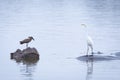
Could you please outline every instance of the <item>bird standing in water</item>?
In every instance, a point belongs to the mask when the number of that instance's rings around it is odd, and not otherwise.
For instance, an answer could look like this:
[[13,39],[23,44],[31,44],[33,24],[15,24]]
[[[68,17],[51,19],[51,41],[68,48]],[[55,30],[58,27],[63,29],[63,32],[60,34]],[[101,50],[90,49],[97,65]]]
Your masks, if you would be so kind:
[[89,49],[91,49],[91,53],[93,57],[93,41],[91,37],[89,36],[87,36],[87,55],[88,57]]
[[28,38],[21,41],[20,40],[20,44],[22,44],[26,43],[26,47],[28,47],[28,43],[32,41],[30,40],[34,40],[35,39],[31,36],[29,37]]
[[[90,49],[91,49],[91,53],[93,57],[93,41],[91,37],[87,34],[86,38],[87,36],[87,50],[86,55],[89,56]],[[82,24],[80,25],[86,28],[87,26],[84,24]]]

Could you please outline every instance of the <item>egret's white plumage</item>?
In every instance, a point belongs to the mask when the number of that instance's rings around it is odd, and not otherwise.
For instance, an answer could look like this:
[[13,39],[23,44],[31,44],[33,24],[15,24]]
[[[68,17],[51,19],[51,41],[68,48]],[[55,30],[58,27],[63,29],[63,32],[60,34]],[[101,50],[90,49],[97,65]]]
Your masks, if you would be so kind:
[[91,37],[89,36],[87,36],[87,45],[92,46],[93,46],[93,41]]
[[[91,52],[93,56],[93,41],[91,37],[87,34],[87,33],[86,31],[87,37],[86,35],[87,39],[87,53],[86,53],[88,57],[88,54],[90,51],[91,48]],[[82,26],[86,28],[88,27],[84,24],[81,24],[81,26]]]
[[93,41],[91,37],[89,36],[87,36],[87,56],[89,52],[89,49],[91,49],[91,52],[93,56]]

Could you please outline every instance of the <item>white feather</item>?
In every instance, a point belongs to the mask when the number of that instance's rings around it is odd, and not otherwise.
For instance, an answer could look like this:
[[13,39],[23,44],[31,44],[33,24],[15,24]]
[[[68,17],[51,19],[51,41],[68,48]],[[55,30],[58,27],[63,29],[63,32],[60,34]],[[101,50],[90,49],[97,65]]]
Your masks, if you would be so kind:
[[92,46],[93,48],[93,41],[91,37],[89,36],[87,36],[87,44],[88,46]]
[[[86,35],[87,41],[87,54],[86,52],[87,56],[90,51],[91,48],[91,52],[93,56],[93,41],[91,37],[87,35],[87,37]],[[84,26],[82,27],[87,28],[86,24],[81,24],[81,26]],[[87,30],[86,29],[86,34],[87,34]]]

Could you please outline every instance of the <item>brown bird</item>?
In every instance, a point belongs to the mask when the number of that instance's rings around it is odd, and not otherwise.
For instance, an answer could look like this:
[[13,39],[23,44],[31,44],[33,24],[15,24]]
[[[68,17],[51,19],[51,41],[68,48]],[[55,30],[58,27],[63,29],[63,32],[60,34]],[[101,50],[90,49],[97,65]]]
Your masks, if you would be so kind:
[[20,40],[20,44],[22,44],[26,43],[26,47],[28,47],[28,43],[32,41],[30,40],[34,40],[35,39],[31,36],[29,37],[28,38],[21,41]]

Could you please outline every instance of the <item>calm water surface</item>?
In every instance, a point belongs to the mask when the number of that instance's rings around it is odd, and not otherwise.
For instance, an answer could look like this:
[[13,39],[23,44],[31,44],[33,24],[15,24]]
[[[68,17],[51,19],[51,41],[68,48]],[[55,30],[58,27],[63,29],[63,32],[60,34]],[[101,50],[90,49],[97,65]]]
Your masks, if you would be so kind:
[[[0,0],[0,45],[1,43],[0,50],[1,54],[0,59],[0,76],[1,80],[120,80],[120,75],[119,77],[120,71],[120,60],[102,61],[96,61],[98,62],[91,61],[85,62],[87,61],[80,61],[75,58],[80,56],[85,55],[86,49],[86,32],[93,38],[94,44],[94,52],[98,51],[102,52],[106,55],[110,55],[112,53],[120,52],[120,44],[119,46],[120,40],[120,0]],[[24,49],[26,45],[19,45],[19,41],[29,36],[32,36],[36,39],[30,43],[29,46],[37,48],[40,54],[40,60],[35,64],[30,65],[28,64],[17,63],[14,61],[10,60],[10,53],[16,51],[16,49]],[[80,26],[83,22],[87,25],[86,29]]]

